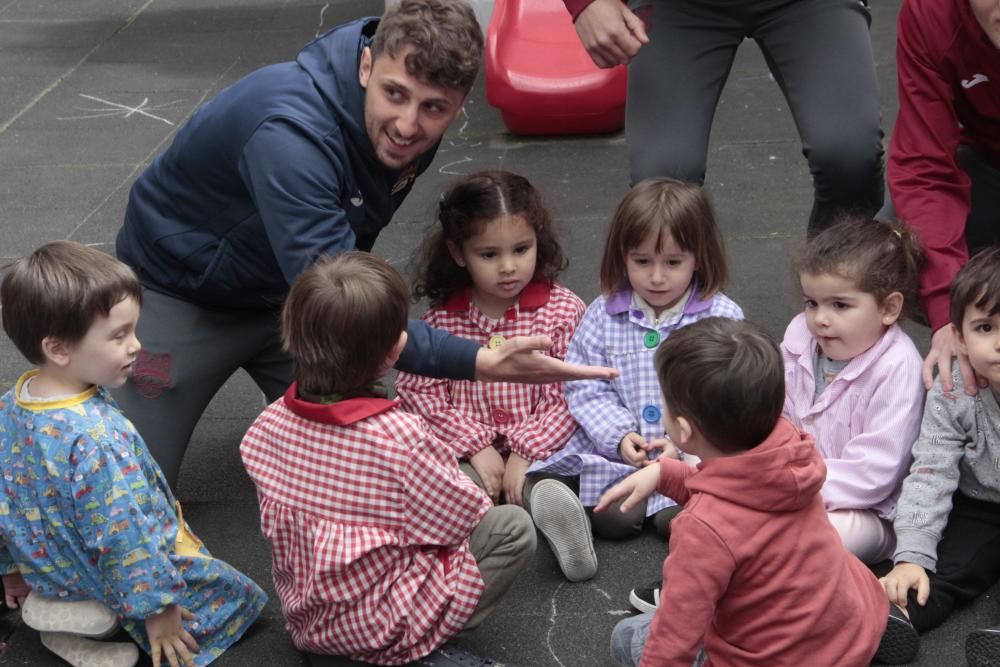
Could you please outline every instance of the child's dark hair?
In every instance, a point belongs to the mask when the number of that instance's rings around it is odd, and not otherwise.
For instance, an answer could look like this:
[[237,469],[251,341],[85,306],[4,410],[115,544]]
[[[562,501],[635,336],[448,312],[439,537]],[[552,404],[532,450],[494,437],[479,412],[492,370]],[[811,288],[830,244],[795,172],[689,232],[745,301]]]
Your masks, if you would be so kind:
[[950,287],[950,316],[952,324],[961,332],[966,309],[972,305],[992,316],[1000,312],[1000,246],[994,246],[983,250],[975,255],[959,270]]
[[322,396],[335,394],[350,395],[371,385],[385,369],[382,365],[407,326],[409,299],[407,287],[398,272],[384,260],[366,252],[350,251],[331,257],[323,257],[301,274],[290,289],[282,314],[283,347],[292,356],[296,378],[301,392]]
[[708,298],[720,291],[728,281],[728,271],[722,236],[716,224],[710,200],[701,186],[668,178],[652,178],[641,181],[631,188],[616,209],[608,232],[601,268],[601,286],[603,294],[610,294],[628,285],[626,257],[629,251],[641,245],[651,234],[655,234],[657,251],[661,250],[668,234],[682,250],[694,254],[696,268],[694,280],[698,286],[700,298]]
[[854,282],[859,291],[873,295],[880,306],[892,292],[900,292],[903,296],[902,316],[917,320],[922,317],[919,307],[919,280],[923,259],[922,246],[914,233],[901,223],[894,221],[883,221],[861,216],[844,217],[804,244],[793,264],[796,274],[820,275],[824,274],[835,275]]
[[758,326],[745,321],[711,316],[674,331],[661,345],[653,358],[665,402],[671,415],[688,419],[714,447],[728,453],[735,453],[753,448],[766,439],[773,429],[782,413],[785,389],[782,355],[775,341]]
[[71,345],[83,340],[97,317],[107,317],[114,306],[130,296],[141,306],[142,298],[140,283],[132,270],[113,256],[76,242],[62,240],[47,243],[26,257],[20,258],[8,266],[0,288],[0,301],[4,331],[27,360],[35,364],[45,363],[42,345],[44,338],[53,337]]
[[554,234],[554,225],[537,189],[524,177],[507,171],[482,171],[465,176],[451,187],[441,200],[433,231],[427,236],[411,262],[411,269],[414,275],[414,298],[428,297],[432,303],[440,303],[452,293],[471,285],[472,281],[467,270],[455,263],[447,246],[447,241],[460,248],[465,241],[482,231],[485,225],[502,216],[521,215],[537,235],[536,272],[553,281],[568,263]]

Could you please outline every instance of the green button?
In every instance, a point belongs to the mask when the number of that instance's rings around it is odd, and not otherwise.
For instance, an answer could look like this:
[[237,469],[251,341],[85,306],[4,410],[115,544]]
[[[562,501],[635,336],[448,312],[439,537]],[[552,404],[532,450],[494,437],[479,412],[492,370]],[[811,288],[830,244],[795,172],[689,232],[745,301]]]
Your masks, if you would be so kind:
[[644,343],[647,348],[653,348],[657,347],[661,339],[660,334],[656,331],[647,331],[644,336]]

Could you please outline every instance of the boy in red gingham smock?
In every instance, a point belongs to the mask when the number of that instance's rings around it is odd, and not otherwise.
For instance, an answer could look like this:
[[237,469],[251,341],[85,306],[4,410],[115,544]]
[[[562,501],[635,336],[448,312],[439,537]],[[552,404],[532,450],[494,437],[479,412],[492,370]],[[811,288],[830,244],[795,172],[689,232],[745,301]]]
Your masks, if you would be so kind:
[[262,531],[271,543],[274,579],[288,630],[297,649],[317,653],[343,655],[375,664],[398,665],[425,657],[427,664],[438,664],[459,649],[441,645],[462,631],[475,628],[490,611],[534,552],[534,532],[528,515],[519,508],[493,508],[487,496],[459,470],[451,450],[429,432],[424,422],[378,394],[373,382],[394,363],[405,342],[408,293],[399,275],[384,261],[366,253],[347,253],[319,262],[301,276],[288,295],[283,318],[283,337],[295,363],[297,381],[256,419],[242,442],[241,455],[259,495]]

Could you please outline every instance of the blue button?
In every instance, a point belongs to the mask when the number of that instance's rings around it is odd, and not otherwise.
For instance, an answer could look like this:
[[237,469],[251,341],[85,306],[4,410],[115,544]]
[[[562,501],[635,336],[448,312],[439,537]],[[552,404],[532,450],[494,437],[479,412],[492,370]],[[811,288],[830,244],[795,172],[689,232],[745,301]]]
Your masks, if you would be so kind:
[[651,405],[646,405],[642,411],[642,417],[647,423],[654,424],[658,423],[661,418],[661,411],[657,406]]

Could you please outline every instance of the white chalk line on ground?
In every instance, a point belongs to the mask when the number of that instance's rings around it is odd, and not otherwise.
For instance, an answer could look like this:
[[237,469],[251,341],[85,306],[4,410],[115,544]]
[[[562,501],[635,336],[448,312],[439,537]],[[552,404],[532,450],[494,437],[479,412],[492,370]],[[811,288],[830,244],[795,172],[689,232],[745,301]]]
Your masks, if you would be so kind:
[[[110,191],[92,211],[67,235],[66,239],[72,239],[77,232],[123,187],[132,180],[136,173],[147,165],[168,141],[172,139],[175,131],[169,131],[142,160],[138,162],[123,180]],[[186,121],[189,116],[202,105],[205,100],[218,84],[242,59],[239,55],[205,90],[181,122]]]
[[15,122],[26,113],[36,106],[39,102],[82,65],[100,48],[108,41],[134,22],[142,12],[152,4],[155,0],[148,0],[145,4],[130,16],[119,26],[92,48],[68,70],[59,76],[51,83],[34,97],[19,111],[0,126],[0,134],[2,134]]
[[551,656],[560,667],[566,667],[558,657],[552,647],[551,641],[553,631],[556,625],[556,618],[558,613],[557,608],[556,599],[566,582],[561,582],[556,589],[550,601],[551,605],[551,613],[549,619],[549,627],[546,636],[546,648]]

